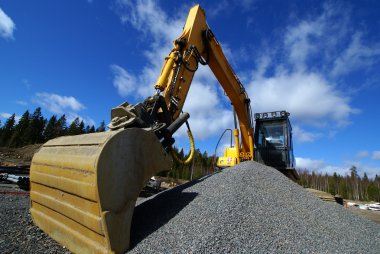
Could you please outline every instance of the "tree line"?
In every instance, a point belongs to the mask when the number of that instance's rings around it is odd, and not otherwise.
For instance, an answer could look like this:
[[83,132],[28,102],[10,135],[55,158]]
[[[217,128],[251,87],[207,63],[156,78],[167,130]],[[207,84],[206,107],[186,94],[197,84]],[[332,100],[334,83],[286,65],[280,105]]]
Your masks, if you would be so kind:
[[[214,156],[209,156],[206,151],[202,153],[199,149],[195,149],[193,159],[191,163],[187,165],[183,165],[175,160],[173,162],[172,168],[168,171],[161,172],[159,175],[176,179],[189,180],[194,180],[209,174],[215,171],[214,168]],[[184,153],[183,149],[179,149],[174,146],[173,149],[177,155],[179,159],[183,160],[190,155]]]
[[369,179],[365,172],[361,178],[358,174],[356,166],[352,166],[350,169],[350,175],[342,176],[335,172],[331,175],[312,172],[311,173],[307,170],[299,170],[299,175],[300,177],[299,184],[304,187],[311,188],[323,191],[333,195],[340,194],[344,199],[380,202],[380,176],[376,175],[374,179]]
[[[0,147],[10,147],[15,148],[22,147],[26,145],[43,143],[51,139],[62,136],[71,135],[75,135],[105,131],[105,124],[103,120],[99,127],[85,125],[84,121],[76,117],[68,126],[65,114],[60,116],[54,115],[47,119],[43,117],[40,106],[31,114],[27,109],[17,123],[15,114],[13,114],[7,119],[3,125],[0,120]],[[177,179],[189,180],[196,179],[213,172],[213,156],[208,156],[207,152],[202,152],[198,149],[196,149],[194,155],[193,162],[189,165],[183,165],[175,161],[174,161],[172,169],[161,174],[161,175]],[[180,159],[183,159],[189,155],[184,154],[183,149],[179,150],[175,147],[173,148]]]
[[105,124],[103,120],[99,127],[85,125],[84,121],[76,117],[67,127],[67,122],[65,114],[64,114],[59,117],[56,115],[51,116],[49,120],[43,117],[40,106],[31,114],[28,110],[20,117],[18,123],[16,120],[16,115],[12,114],[5,122],[3,126],[0,120],[0,147],[15,147],[13,148],[21,147],[26,145],[43,143],[49,140],[60,136],[75,135],[105,131]]
[[[15,114],[13,114],[7,119],[3,125],[0,120],[0,147],[21,147],[26,145],[43,143],[49,140],[60,136],[75,135],[105,131],[105,124],[103,120],[99,127],[85,125],[84,121],[76,117],[68,126],[65,113],[59,117],[56,115],[51,116],[49,120],[42,116],[41,108],[39,106],[31,115],[27,109],[17,123]],[[376,175],[374,179],[369,179],[366,173],[361,177],[357,174],[357,169],[354,165],[350,170],[351,174],[346,176],[342,176],[336,173],[332,175],[310,172],[307,170],[299,170],[300,179],[298,182],[301,186],[315,189],[327,192],[333,195],[337,194],[341,195],[344,199],[376,201],[380,203],[380,176]],[[214,155],[209,156],[206,152],[202,152],[196,148],[192,162],[188,165],[183,165],[175,161],[172,167],[169,171],[163,172],[159,175],[178,179],[189,180],[193,180],[209,174],[215,171],[215,166]],[[173,148],[180,159],[184,159],[189,155],[175,147]]]
[[[310,172],[306,169],[298,171],[300,178],[297,183],[304,187],[320,190],[334,195],[339,194],[345,199],[367,201],[373,201],[380,202],[380,176],[376,175],[373,179],[368,178],[367,174],[365,172],[362,177],[358,175],[357,167],[352,166],[350,170],[351,174],[346,176],[339,175],[335,171],[332,175],[313,172]],[[176,179],[193,180],[209,174],[215,171],[215,163],[217,158],[214,159],[214,155],[209,156],[206,151],[202,153],[199,149],[196,149],[194,155],[193,162],[188,165],[183,165],[175,161],[170,171],[164,172],[159,175],[164,176],[171,177]],[[180,150],[174,146],[174,149],[180,159],[187,158],[188,154],[184,154],[183,148]]]

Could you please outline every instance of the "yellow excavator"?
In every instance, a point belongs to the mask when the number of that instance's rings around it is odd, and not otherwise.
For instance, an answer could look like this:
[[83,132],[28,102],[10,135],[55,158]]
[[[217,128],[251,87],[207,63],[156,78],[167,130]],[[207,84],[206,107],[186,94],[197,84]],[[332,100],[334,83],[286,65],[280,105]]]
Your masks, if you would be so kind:
[[[111,110],[110,131],[98,133],[61,137],[48,141],[33,158],[30,172],[31,190],[31,206],[30,210],[33,222],[51,237],[75,253],[124,253],[129,247],[131,222],[136,200],[142,188],[151,177],[161,171],[170,169],[175,156],[171,152],[174,142],[173,135],[183,124],[187,125],[192,148],[194,150],[193,139],[187,121],[189,114],[181,112],[193,78],[199,64],[208,65],[230,99],[239,122],[240,135],[238,128],[234,129],[235,143],[234,155],[237,163],[254,159],[253,133],[250,100],[244,88],[228,62],[218,41],[207,24],[204,10],[198,5],[191,8],[182,33],[173,43],[173,48],[166,58],[155,86],[156,93],[141,103],[131,105],[126,102]],[[190,158],[183,163],[189,162]]]

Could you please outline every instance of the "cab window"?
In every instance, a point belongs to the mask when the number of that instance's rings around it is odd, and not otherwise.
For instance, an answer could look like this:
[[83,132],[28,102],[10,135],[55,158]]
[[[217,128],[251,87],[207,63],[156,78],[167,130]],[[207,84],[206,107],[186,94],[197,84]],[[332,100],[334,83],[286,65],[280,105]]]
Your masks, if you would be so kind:
[[283,125],[263,125],[261,126],[260,127],[258,136],[258,140],[257,142],[259,146],[264,147],[268,147],[273,146],[277,147],[284,146],[284,129]]

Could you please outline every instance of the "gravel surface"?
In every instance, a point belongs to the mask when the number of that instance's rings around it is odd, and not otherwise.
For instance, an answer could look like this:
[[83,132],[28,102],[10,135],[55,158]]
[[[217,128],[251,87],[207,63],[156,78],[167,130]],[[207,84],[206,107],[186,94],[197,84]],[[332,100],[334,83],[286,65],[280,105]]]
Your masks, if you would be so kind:
[[380,253],[380,225],[357,216],[336,203],[325,203],[285,177],[274,169],[254,162],[246,162],[195,182],[191,182],[160,194],[136,207],[132,228],[132,249],[130,253],[247,253]]
[[[147,199],[136,207],[132,224],[132,250],[128,253],[380,253],[380,225],[357,216],[337,204],[323,202],[273,169],[254,162],[245,162],[236,167],[227,169],[196,181],[190,182]],[[71,253],[32,224],[29,212],[29,195],[0,194],[0,253]],[[0,186],[0,190],[15,191],[8,187]]]
[[[0,253],[72,253],[57,243],[45,234],[33,224],[29,212],[29,194],[0,194]],[[2,184],[0,187],[0,191],[15,192],[24,192],[15,185],[6,185]]]

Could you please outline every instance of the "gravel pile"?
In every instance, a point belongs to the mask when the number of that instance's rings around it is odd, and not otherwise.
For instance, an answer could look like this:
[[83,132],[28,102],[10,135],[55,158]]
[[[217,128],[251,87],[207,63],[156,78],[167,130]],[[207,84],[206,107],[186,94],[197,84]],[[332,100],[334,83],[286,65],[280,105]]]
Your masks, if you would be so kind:
[[[323,202],[272,168],[253,162],[245,162],[236,167],[227,169],[196,181],[191,182],[138,202],[132,223],[131,253],[380,253],[380,225],[357,216],[337,204]],[[29,212],[29,195],[0,194],[0,253],[71,253],[57,243],[32,224]],[[15,191],[8,187],[0,186],[0,191]]]
[[[33,224],[29,212],[29,195],[25,194],[0,194],[0,253],[71,253],[45,234]],[[0,185],[0,191],[13,192],[20,192],[21,190],[15,185]]]
[[160,194],[136,207],[132,224],[132,248],[130,253],[263,253],[380,253],[380,225],[365,219],[358,217],[337,204],[323,202],[272,168],[253,162],[246,162],[197,181],[186,184]]

